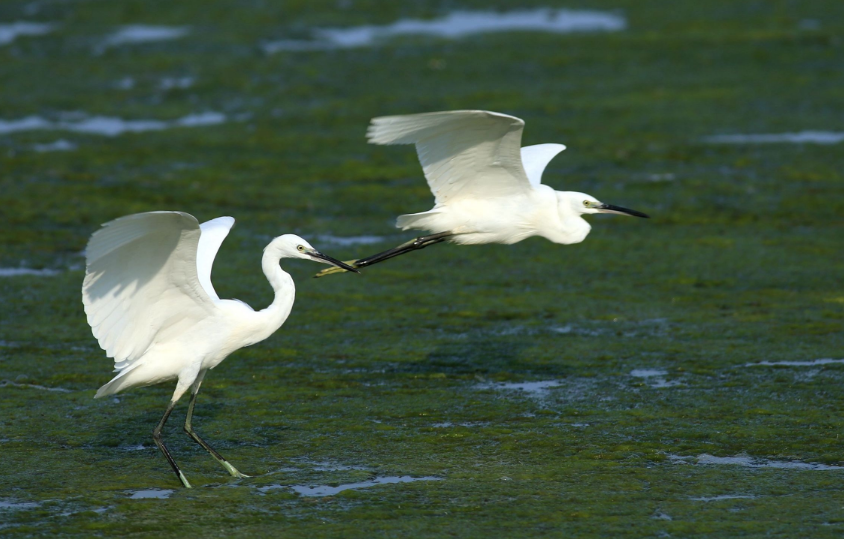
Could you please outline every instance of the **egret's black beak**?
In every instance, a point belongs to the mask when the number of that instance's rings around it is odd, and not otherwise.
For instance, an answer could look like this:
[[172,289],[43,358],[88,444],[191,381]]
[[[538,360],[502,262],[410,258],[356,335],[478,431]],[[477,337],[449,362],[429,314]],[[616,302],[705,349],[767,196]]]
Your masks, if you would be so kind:
[[633,216],[644,218],[649,218],[649,215],[635,210],[629,209],[622,207],[609,204],[602,203],[597,209],[602,213],[612,213]]
[[353,267],[341,261],[321,253],[318,251],[314,250],[308,253],[310,256],[318,260],[324,261],[330,264],[351,272],[358,273],[360,272]]

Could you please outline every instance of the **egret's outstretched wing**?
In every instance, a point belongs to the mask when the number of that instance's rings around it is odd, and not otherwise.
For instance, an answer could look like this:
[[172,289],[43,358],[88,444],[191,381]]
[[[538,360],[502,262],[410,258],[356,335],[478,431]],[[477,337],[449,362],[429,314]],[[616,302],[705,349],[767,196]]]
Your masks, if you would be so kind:
[[86,250],[87,267],[82,289],[83,302],[88,321],[100,345],[115,362],[117,370],[126,368],[143,355],[161,331],[188,327],[213,313],[214,303],[200,283],[197,272],[197,249],[201,233],[198,221],[189,214],[178,212],[153,212],[127,216],[107,223],[91,237]]
[[231,217],[225,216],[206,221],[200,225],[201,235],[199,240],[196,258],[199,282],[207,294],[214,300],[218,300],[219,298],[211,282],[211,274],[213,263],[219,248],[236,221]]
[[559,153],[567,148],[561,144],[548,143],[522,147],[521,150],[521,158],[527,177],[532,185],[537,185],[541,184],[542,175],[549,162]]
[[438,204],[446,204],[462,197],[485,197],[507,196],[526,193],[531,186],[521,162],[520,145],[524,122],[518,118],[489,111],[450,111],[398,116],[377,117],[373,119],[367,133],[369,142],[376,144],[415,144],[426,178]]

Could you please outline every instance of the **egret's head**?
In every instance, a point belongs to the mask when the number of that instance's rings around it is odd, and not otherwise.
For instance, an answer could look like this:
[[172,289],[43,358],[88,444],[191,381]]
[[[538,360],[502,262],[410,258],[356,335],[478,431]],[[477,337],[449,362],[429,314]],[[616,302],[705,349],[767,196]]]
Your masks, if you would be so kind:
[[639,217],[646,218],[650,218],[647,214],[622,207],[600,202],[592,196],[584,193],[576,192],[557,192],[558,206],[561,215],[569,215],[573,213],[577,215],[601,213],[612,213]]
[[336,266],[349,271],[359,273],[356,269],[340,261],[318,251],[302,238],[293,234],[286,234],[276,238],[266,247],[265,251],[271,250],[281,258],[296,258],[310,260]]

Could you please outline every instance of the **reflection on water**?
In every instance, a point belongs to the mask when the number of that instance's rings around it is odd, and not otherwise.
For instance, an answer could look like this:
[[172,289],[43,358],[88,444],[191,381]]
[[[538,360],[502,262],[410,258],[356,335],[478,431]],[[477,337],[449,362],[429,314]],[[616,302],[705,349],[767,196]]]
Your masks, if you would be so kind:
[[543,398],[548,396],[551,389],[561,387],[562,382],[555,380],[546,380],[544,381],[518,382],[511,382],[485,383],[476,385],[476,389],[492,389],[516,392],[532,398]]
[[125,25],[102,41],[100,49],[127,44],[146,43],[151,42],[171,40],[183,37],[189,33],[189,28],[185,27],[156,26],[135,24],[137,25]]
[[667,371],[660,369],[635,369],[630,372],[631,376],[645,379],[651,388],[667,388],[682,384],[678,381],[668,381],[664,378],[668,373]]
[[404,35],[426,35],[453,39],[479,33],[515,31],[529,31],[559,33],[607,31],[619,31],[626,27],[625,17],[616,14],[598,11],[539,8],[530,10],[520,10],[504,12],[484,11],[455,11],[442,18],[429,20],[413,19],[403,19],[388,25],[380,26],[369,25],[346,28],[327,28],[313,30],[314,40],[283,40],[266,43],[263,48],[267,52],[339,49],[369,46],[387,38]]
[[441,480],[441,478],[429,476],[425,477],[397,476],[387,476],[385,477],[377,477],[372,480],[339,485],[334,487],[330,486],[318,486],[314,487],[302,486],[291,486],[293,491],[303,496],[331,496],[346,490],[361,489],[383,484],[389,484],[406,483],[420,481],[436,481]]
[[780,361],[776,362],[764,361],[756,363],[749,363],[745,364],[745,367],[760,366],[815,366],[830,364],[844,363],[844,359],[836,359],[825,358],[821,359],[817,359],[808,361]]
[[0,46],[10,43],[20,36],[34,36],[46,34],[52,31],[53,25],[44,23],[24,22],[16,22],[8,24],[0,24]]
[[0,268],[0,277],[11,277],[27,275],[36,276],[54,276],[60,273],[58,270],[48,269],[15,268]]
[[0,500],[0,510],[18,510],[33,509],[40,506],[40,504],[35,502],[15,502]]
[[59,387],[49,387],[35,384],[19,383],[13,382],[8,380],[0,381],[0,387],[5,387],[9,386],[13,387],[33,389],[56,392],[68,393],[73,391],[71,390]]
[[77,145],[64,139],[60,139],[50,143],[32,144],[31,149],[40,153],[58,151],[70,151],[76,149]]
[[816,131],[802,131],[801,132],[774,134],[749,134],[717,135],[704,138],[704,142],[715,143],[740,144],[792,143],[833,144],[844,142],[844,132]]
[[131,491],[132,495],[128,498],[132,499],[166,499],[170,497],[174,490],[162,489],[150,489],[146,490]]
[[719,496],[705,497],[693,497],[689,499],[696,501],[702,501],[706,502],[713,501],[729,500],[736,499],[753,499],[757,497],[753,495],[717,495]]
[[746,455],[742,455],[731,457],[719,457],[703,453],[695,457],[689,456],[685,457],[671,454],[667,455],[672,462],[680,464],[715,465],[734,465],[752,468],[770,468],[804,470],[844,470],[844,466],[829,465],[818,463],[809,463],[798,461],[778,461],[755,458]]
[[0,134],[7,134],[26,131],[53,130],[58,130],[114,137],[121,134],[163,130],[178,127],[194,127],[215,125],[224,123],[227,119],[224,114],[216,112],[206,112],[184,116],[173,121],[153,120],[126,120],[121,118],[101,116],[74,115],[68,119],[56,121],[51,121],[39,116],[31,116],[16,120],[0,120]]

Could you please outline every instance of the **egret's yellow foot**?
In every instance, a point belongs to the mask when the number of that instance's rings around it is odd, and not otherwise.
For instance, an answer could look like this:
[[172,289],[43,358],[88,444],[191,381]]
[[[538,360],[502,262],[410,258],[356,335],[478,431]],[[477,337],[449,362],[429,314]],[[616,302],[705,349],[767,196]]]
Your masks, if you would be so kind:
[[181,471],[179,469],[178,474],[179,478],[185,488],[192,488],[191,484],[189,483],[187,479]]
[[232,476],[238,478],[247,478],[252,477],[238,471],[235,467],[228,462],[229,461],[222,460],[221,463],[224,467],[230,474]]
[[[315,274],[314,277],[317,278],[336,273],[345,272],[349,271],[339,267],[334,266],[323,270]],[[359,260],[350,260],[348,261],[344,261],[344,263],[351,266],[356,268],[355,263]]]

